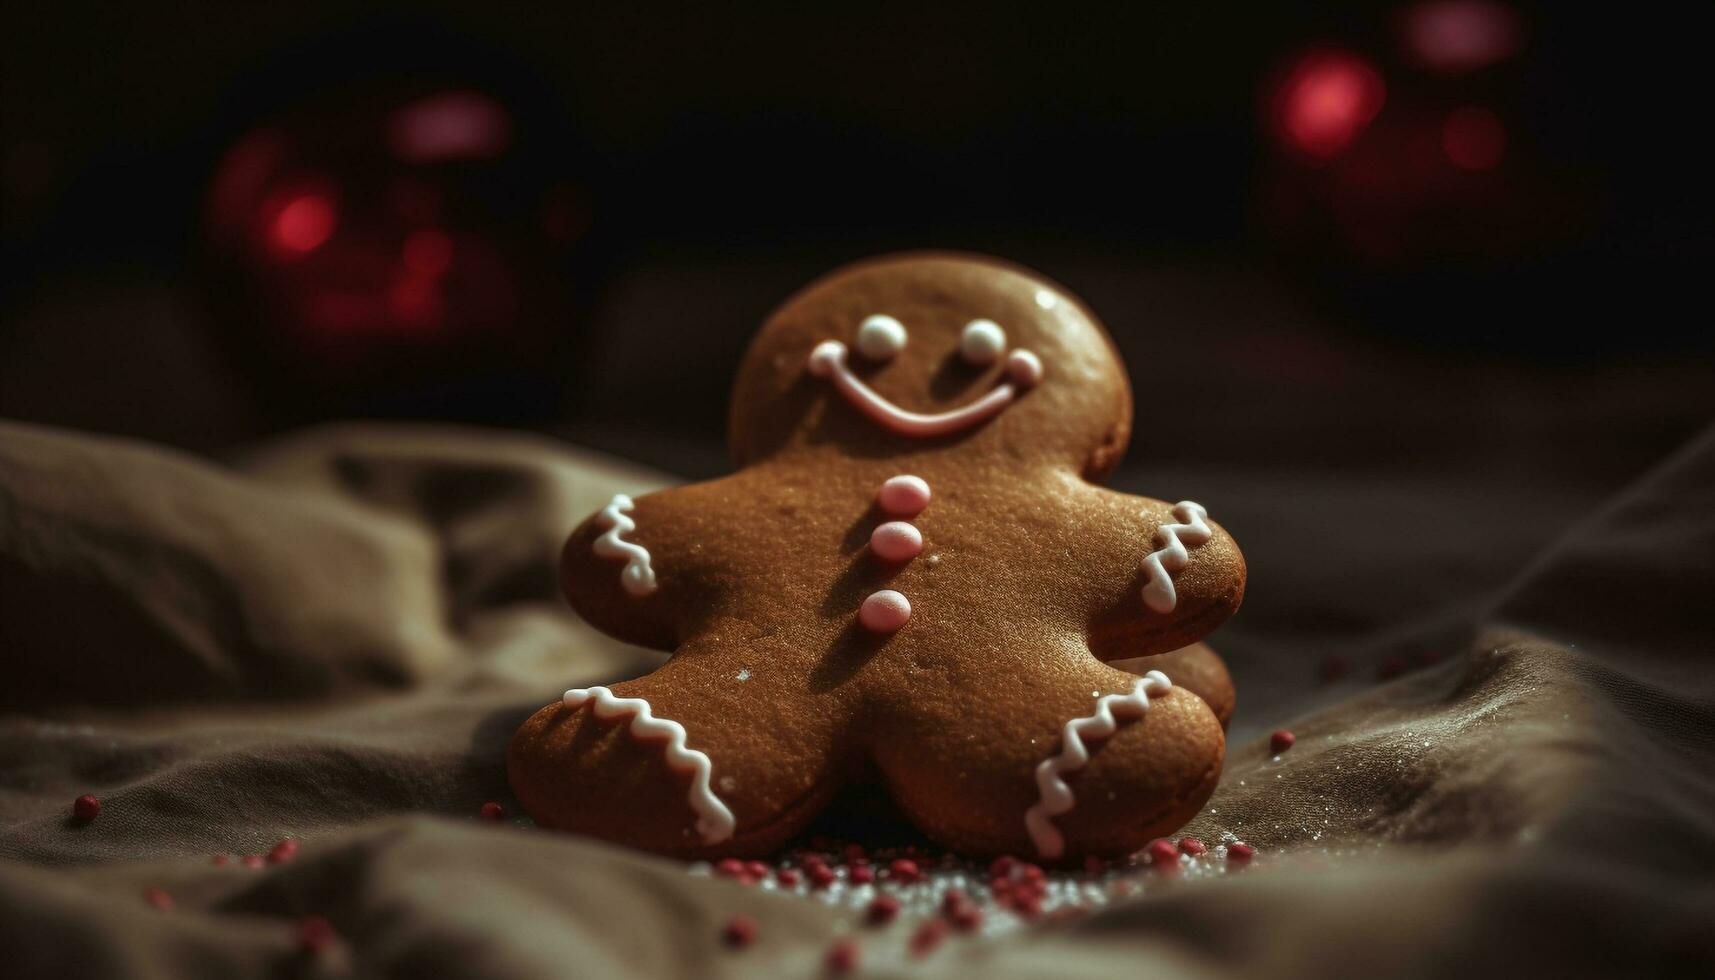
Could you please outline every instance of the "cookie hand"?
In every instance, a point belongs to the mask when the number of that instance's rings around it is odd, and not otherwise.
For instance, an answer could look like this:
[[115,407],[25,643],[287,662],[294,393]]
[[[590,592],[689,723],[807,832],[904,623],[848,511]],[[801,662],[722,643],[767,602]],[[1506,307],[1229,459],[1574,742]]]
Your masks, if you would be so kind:
[[672,575],[663,573],[671,556],[662,553],[657,542],[674,536],[661,533],[676,510],[666,498],[672,490],[635,499],[623,494],[616,495],[609,504],[585,520],[570,536],[561,554],[561,587],[573,609],[598,628],[625,641],[660,649],[672,649],[678,639],[671,618],[661,615],[664,583],[671,583]]
[[1093,616],[1089,631],[1089,646],[1097,658],[1105,661],[1165,653],[1201,639],[1234,613],[1242,600],[1246,576],[1244,560],[1230,535],[1210,518],[1203,506],[1188,500],[1171,506],[1152,500],[1144,510],[1137,507],[1133,497],[1122,507],[1110,507],[1104,512],[1109,540],[1113,540],[1112,523],[1119,522],[1128,532],[1121,537],[1128,547],[1128,565],[1137,571],[1121,592],[1109,596]]

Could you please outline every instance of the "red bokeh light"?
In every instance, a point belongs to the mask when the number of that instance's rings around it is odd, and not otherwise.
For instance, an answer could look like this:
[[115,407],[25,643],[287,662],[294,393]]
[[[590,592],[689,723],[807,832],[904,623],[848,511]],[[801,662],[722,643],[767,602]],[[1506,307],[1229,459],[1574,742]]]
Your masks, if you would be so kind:
[[281,252],[300,255],[312,252],[327,242],[334,232],[337,222],[337,213],[331,198],[317,192],[304,192],[289,196],[275,212],[268,228],[268,238]]
[[1329,160],[1346,150],[1380,112],[1386,98],[1386,87],[1378,70],[1359,56],[1344,51],[1321,51],[1305,56],[1291,70],[1277,92],[1276,120],[1288,146],[1316,160]]
[[1410,53],[1425,67],[1448,74],[1461,74],[1477,70],[1504,60],[1516,52],[1523,32],[1518,14],[1508,7],[1490,0],[1431,0],[1410,8],[1404,16],[1404,41]]
[[1467,106],[1456,109],[1448,115],[1441,128],[1441,141],[1443,150],[1454,165],[1467,171],[1484,171],[1492,169],[1499,164],[1505,153],[1507,139],[1505,127],[1494,112],[1484,107]]
[[414,278],[433,278],[444,274],[452,264],[454,243],[445,232],[435,229],[420,229],[409,234],[403,244],[401,260],[407,274]]
[[387,304],[389,310],[401,326],[414,331],[428,330],[438,327],[444,314],[444,303],[439,287],[433,280],[429,280],[406,277],[394,282],[388,291]]
[[474,91],[460,90],[440,93],[419,99],[397,110],[388,124],[388,143],[402,160],[419,164],[445,161],[490,159],[502,155],[511,141],[511,119],[502,107],[487,96]]

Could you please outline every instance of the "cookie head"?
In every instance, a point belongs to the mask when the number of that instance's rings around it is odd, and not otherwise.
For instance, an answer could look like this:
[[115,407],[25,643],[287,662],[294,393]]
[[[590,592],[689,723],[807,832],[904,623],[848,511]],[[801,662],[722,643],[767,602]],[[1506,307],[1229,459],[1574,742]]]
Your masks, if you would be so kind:
[[1129,434],[1130,396],[1123,369],[1102,327],[1072,294],[1041,276],[999,260],[959,254],[913,253],[866,261],[836,271],[797,294],[771,316],[750,346],[735,385],[729,434],[736,462],[742,466],[783,454],[814,453],[868,457],[947,451],[1070,468],[1095,477],[1116,466]]

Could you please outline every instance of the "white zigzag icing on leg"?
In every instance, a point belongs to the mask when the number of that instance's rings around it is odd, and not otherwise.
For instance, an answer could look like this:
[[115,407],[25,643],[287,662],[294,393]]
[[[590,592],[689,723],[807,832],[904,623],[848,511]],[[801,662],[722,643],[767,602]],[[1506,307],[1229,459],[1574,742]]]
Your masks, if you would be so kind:
[[1183,570],[1189,559],[1187,546],[1196,547],[1208,542],[1212,537],[1212,531],[1203,520],[1207,513],[1204,507],[1192,501],[1182,501],[1174,506],[1173,513],[1182,523],[1162,525],[1157,531],[1157,536],[1165,541],[1164,546],[1146,557],[1143,563],[1150,576],[1142,591],[1145,606],[1158,613],[1172,612],[1177,602],[1176,592],[1170,573]]
[[601,520],[610,528],[593,543],[593,550],[598,556],[612,558],[626,558],[626,564],[621,573],[622,586],[633,596],[643,596],[654,592],[657,586],[655,575],[651,565],[651,555],[643,546],[622,540],[621,536],[636,530],[636,523],[626,514],[634,509],[634,503],[628,495],[616,494],[610,503],[600,513]]
[[562,700],[566,706],[574,709],[592,700],[594,716],[602,720],[631,716],[630,733],[641,740],[665,739],[666,762],[676,771],[693,773],[687,802],[698,815],[696,827],[705,844],[715,844],[731,838],[735,828],[735,819],[731,811],[714,793],[711,787],[712,763],[707,754],[687,747],[687,730],[675,721],[654,716],[648,702],[642,698],[618,698],[605,685],[588,688],[566,690]]
[[1041,858],[1057,859],[1064,853],[1064,837],[1051,819],[1073,809],[1076,797],[1061,775],[1085,768],[1090,758],[1085,737],[1105,738],[1114,734],[1118,727],[1117,714],[1141,718],[1150,708],[1150,698],[1164,695],[1173,687],[1169,678],[1160,670],[1151,670],[1138,680],[1128,694],[1110,694],[1099,698],[1091,715],[1070,720],[1065,724],[1060,753],[1041,762],[1034,771],[1040,800],[1025,812],[1025,825]]

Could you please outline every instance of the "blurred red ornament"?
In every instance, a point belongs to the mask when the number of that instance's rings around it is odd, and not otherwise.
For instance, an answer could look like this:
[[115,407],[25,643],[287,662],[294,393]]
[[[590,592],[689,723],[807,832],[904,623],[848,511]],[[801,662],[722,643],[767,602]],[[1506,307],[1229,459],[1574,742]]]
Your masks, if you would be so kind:
[[1447,74],[1464,74],[1484,68],[1509,58],[1518,50],[1523,32],[1518,13],[1505,5],[1487,0],[1432,0],[1407,9],[1403,21],[1405,46],[1416,61],[1429,69]]
[[[540,375],[540,392],[555,392],[550,356],[573,330],[574,311],[592,292],[589,241],[591,192],[583,180],[589,165],[574,144],[537,116],[527,156],[518,135],[526,127],[499,98],[469,86],[428,83],[386,75],[316,95],[260,121],[227,149],[211,176],[205,215],[221,322],[259,380],[276,386],[270,405],[298,388],[313,387],[324,405],[334,388],[372,404],[387,396],[402,406],[416,391],[431,399],[481,379]],[[521,398],[522,385],[507,383],[508,398]]]
[[1322,50],[1305,55],[1293,66],[1278,89],[1274,101],[1275,121],[1283,138],[1292,149],[1315,160],[1330,160],[1345,151],[1379,114],[1386,100],[1386,87],[1380,72],[1368,61],[1352,53],[1338,50]]
[[1455,166],[1468,171],[1490,171],[1499,164],[1504,156],[1506,147],[1506,129],[1494,111],[1481,107],[1467,106],[1456,109],[1448,115],[1441,128],[1441,145],[1448,158]]

